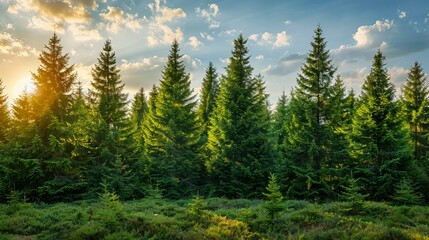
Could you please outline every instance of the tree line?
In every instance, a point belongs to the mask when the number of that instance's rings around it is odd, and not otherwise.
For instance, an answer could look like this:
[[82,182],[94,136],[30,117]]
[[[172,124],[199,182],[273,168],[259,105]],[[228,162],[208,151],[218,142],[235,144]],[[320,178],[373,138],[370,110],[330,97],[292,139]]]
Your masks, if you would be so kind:
[[246,39],[241,34],[235,39],[225,74],[220,76],[211,62],[206,69],[199,100],[191,88],[190,75],[186,70],[178,42],[173,42],[158,85],[154,85],[146,97],[143,87],[137,92],[131,102],[127,100],[111,41],[107,40],[92,69],[91,88],[86,92],[78,81],[74,65],[69,65],[69,55],[64,53],[59,37],[54,33],[40,55],[40,66],[32,75],[36,91],[22,93],[9,110],[2,81],[0,83],[0,201],[6,201],[11,194],[35,201],[52,202],[94,198],[107,187],[125,200],[160,194],[167,198],[175,199],[197,195],[236,198],[261,198],[271,173],[276,177],[280,190],[286,198],[316,201],[339,200],[341,195],[350,187],[350,183],[371,200],[390,201],[395,193],[405,189],[418,196],[429,199],[429,103],[426,77],[418,61],[411,67],[399,98],[395,98],[395,90],[388,74],[383,53],[379,49],[374,55],[370,72],[366,77],[359,97],[352,91],[347,92],[343,81],[330,57],[321,27],[317,27],[314,32],[311,48],[297,78],[297,84],[288,96],[283,92],[277,103],[275,110],[271,111],[263,77],[253,73]]

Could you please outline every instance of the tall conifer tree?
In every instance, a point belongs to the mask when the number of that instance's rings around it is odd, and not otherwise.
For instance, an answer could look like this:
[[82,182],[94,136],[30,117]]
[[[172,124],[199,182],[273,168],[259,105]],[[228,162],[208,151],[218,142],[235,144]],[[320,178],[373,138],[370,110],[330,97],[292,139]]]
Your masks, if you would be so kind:
[[266,96],[261,78],[256,78],[252,76],[253,69],[249,62],[248,50],[246,46],[246,41],[241,34],[234,42],[234,47],[230,61],[226,69],[227,73],[221,79],[219,96],[214,110],[216,114],[212,115],[211,120],[212,126],[209,131],[207,147],[210,153],[210,158],[205,161],[217,194],[229,197],[254,197],[262,192],[267,182],[268,176],[273,159],[273,149],[268,126]]
[[[160,180],[161,187],[165,190],[168,197],[178,197],[186,192],[183,186],[195,186],[199,181],[199,174],[202,164],[196,157],[196,145],[199,140],[197,129],[196,115],[194,111],[196,104],[195,97],[190,86],[191,83],[189,74],[185,70],[185,66],[180,51],[178,42],[175,40],[172,45],[168,59],[163,71],[162,77],[158,93],[152,92],[153,96],[150,96],[150,109],[147,116],[148,120],[145,125],[145,154],[152,162],[152,175]],[[152,97],[156,94],[156,100]]]
[[429,148],[429,142],[425,139],[424,135],[428,134],[429,128],[429,103],[428,98],[429,92],[425,75],[421,66],[417,61],[410,70],[408,74],[406,83],[403,86],[403,99],[404,109],[408,126],[410,130],[414,148],[414,159],[419,160],[424,157]]
[[373,199],[384,200],[394,191],[394,186],[402,177],[406,176],[407,171],[412,167],[411,154],[411,149],[409,143],[409,136],[404,126],[403,118],[401,117],[399,105],[393,101],[395,92],[393,84],[390,81],[384,62],[385,58],[379,49],[373,59],[373,63],[369,74],[366,78],[362,88],[361,98],[361,102],[354,116],[349,138],[350,140],[350,152],[351,156],[354,160],[352,167],[354,177],[360,179]]
[[7,138],[7,133],[10,126],[10,117],[8,108],[7,103],[7,96],[3,93],[5,86],[3,86],[3,82],[1,78],[0,79],[0,144],[6,142]]
[[70,108],[72,87],[76,77],[76,73],[74,71],[74,65],[69,66],[68,62],[69,58],[68,54],[63,54],[60,39],[55,32],[44,49],[41,53],[39,59],[41,63],[36,73],[32,73],[36,89],[35,91],[34,106],[35,112],[40,116],[38,121],[39,129],[42,139],[46,145],[51,132],[57,139],[62,129],[52,129],[53,125],[50,123],[53,121],[57,121],[63,126],[56,126],[60,128],[64,127]]
[[315,29],[313,41],[311,44],[311,49],[297,79],[297,86],[292,97],[290,107],[291,115],[291,119],[286,128],[288,133],[288,137],[285,143],[287,156],[291,163],[293,171],[291,176],[289,177],[290,181],[289,194],[296,197],[316,199],[330,195],[331,191],[326,182],[326,178],[322,178],[323,168],[331,164],[331,145],[332,129],[330,125],[332,120],[329,104],[332,93],[332,81],[336,68],[334,67],[330,58],[329,52],[326,48],[327,43],[322,36],[322,30],[320,26]]
[[201,91],[200,102],[198,106],[197,112],[197,118],[201,127],[201,132],[203,136],[207,136],[210,123],[209,120],[210,116],[213,114],[213,110],[215,106],[217,96],[219,91],[219,87],[218,76],[216,70],[211,62],[210,63],[206,70],[205,75],[203,79]]

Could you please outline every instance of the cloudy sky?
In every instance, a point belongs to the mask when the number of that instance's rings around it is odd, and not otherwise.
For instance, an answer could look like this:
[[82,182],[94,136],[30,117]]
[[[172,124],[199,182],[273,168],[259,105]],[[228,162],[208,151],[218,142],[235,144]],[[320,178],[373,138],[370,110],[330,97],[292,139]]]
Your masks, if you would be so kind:
[[205,68],[211,60],[217,68],[219,73],[223,73],[232,49],[232,42],[241,32],[247,39],[255,74],[263,74],[271,102],[275,103],[283,90],[287,92],[296,84],[296,76],[309,50],[314,28],[320,24],[324,32],[332,58],[349,89],[353,88],[358,91],[371,65],[371,60],[377,49],[381,48],[387,57],[387,64],[392,80],[399,88],[406,78],[407,71],[416,60],[421,63],[425,71],[429,72],[429,2],[422,0],[365,0],[355,1],[333,0],[282,0],[262,1],[258,0],[236,1],[143,0],[0,0],[0,76],[3,80],[10,103],[26,89],[31,88],[31,72],[35,72],[39,64],[38,55],[55,30],[59,34],[65,52],[70,53],[70,63],[75,64],[79,80],[89,87],[91,67],[95,62],[106,38],[111,40],[117,55],[117,63],[130,98],[141,86],[149,90],[153,84],[158,82],[173,38],[179,41],[184,59],[192,78],[192,87],[198,93]]

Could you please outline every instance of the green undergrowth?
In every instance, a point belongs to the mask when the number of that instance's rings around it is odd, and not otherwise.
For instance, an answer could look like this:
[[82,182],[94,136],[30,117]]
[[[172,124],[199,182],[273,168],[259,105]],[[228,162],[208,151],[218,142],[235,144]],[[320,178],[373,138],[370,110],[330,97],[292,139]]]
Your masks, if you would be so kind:
[[358,212],[350,212],[350,202],[334,202],[323,204],[316,204],[305,201],[282,201],[283,207],[274,219],[269,217],[263,201],[242,199],[231,200],[220,198],[204,199],[198,196],[193,199],[172,201],[160,199],[145,199],[121,202],[115,194],[106,193],[101,195],[99,201],[82,201],[70,203],[47,204],[13,203],[0,205],[0,239],[425,239],[429,239],[429,207],[419,206],[394,206],[386,203],[364,202],[365,207]]

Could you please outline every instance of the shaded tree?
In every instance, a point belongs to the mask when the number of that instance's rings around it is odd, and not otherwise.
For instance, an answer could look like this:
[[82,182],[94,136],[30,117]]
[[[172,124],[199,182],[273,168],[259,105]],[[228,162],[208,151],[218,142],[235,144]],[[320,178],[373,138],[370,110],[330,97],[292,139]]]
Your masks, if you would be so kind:
[[246,46],[246,41],[241,34],[234,42],[234,48],[228,65],[226,69],[226,75],[221,78],[219,94],[215,109],[216,114],[212,115],[210,120],[212,127],[209,129],[207,147],[210,157],[206,163],[216,194],[228,197],[254,197],[263,191],[274,157],[273,145],[270,139],[270,132],[267,124],[269,123],[266,96],[261,78],[252,76],[253,69],[249,62],[248,50]]
[[411,168],[413,164],[411,160],[411,149],[409,143],[409,136],[404,126],[403,118],[401,117],[399,105],[394,100],[395,89],[393,85],[390,81],[384,62],[385,58],[380,50],[374,56],[370,73],[366,78],[362,88],[361,98],[361,102],[353,117],[353,121],[349,137],[350,143],[350,154],[354,161],[351,167],[355,176],[359,178],[361,182],[372,198],[378,200],[387,199],[389,195],[393,192],[394,187],[398,180],[407,175],[407,171]]
[[7,104],[7,97],[4,93],[4,89],[5,87],[1,78],[0,79],[0,128],[0,143],[6,143],[8,130],[10,126],[10,119],[9,110]]
[[213,112],[215,105],[217,96],[219,91],[219,87],[218,76],[216,70],[211,62],[210,63],[206,70],[205,75],[203,79],[201,91],[200,102],[198,108],[196,112],[199,123],[201,127],[201,133],[203,136],[203,138],[207,138],[210,123],[209,119]]

